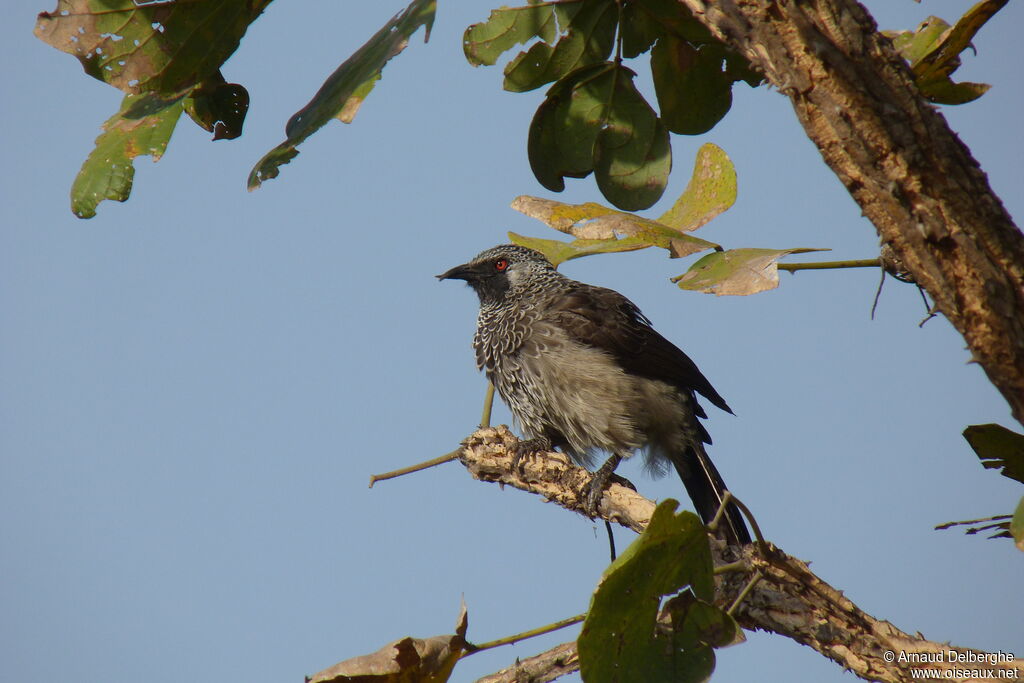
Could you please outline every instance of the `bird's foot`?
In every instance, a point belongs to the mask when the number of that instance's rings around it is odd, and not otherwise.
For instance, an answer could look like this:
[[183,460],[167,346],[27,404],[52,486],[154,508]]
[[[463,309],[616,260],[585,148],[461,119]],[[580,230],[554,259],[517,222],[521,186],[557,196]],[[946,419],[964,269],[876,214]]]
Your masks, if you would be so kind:
[[512,459],[510,468],[514,471],[521,471],[522,460],[527,457],[531,457],[539,453],[552,451],[553,445],[550,439],[543,437],[538,437],[534,438],[521,440],[509,447],[509,451]]
[[594,473],[591,479],[584,487],[581,493],[585,513],[592,518],[597,517],[601,500],[604,494],[604,490],[608,485],[615,469],[621,460],[621,456],[613,455]]

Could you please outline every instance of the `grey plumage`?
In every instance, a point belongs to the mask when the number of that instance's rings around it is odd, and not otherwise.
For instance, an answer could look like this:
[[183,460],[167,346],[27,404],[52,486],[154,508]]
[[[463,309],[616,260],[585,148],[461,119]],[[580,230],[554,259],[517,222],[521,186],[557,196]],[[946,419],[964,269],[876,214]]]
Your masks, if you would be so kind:
[[[484,251],[468,263],[437,276],[441,279],[463,279],[474,288],[481,302],[474,343],[478,368],[484,370],[529,440],[522,442],[516,455],[558,446],[580,465],[592,466],[594,450],[612,455],[596,473],[588,499],[588,509],[594,513],[607,480],[621,459],[644,450],[648,471],[660,476],[670,464],[677,470],[705,523],[718,511],[726,487],[703,447],[712,440],[698,418],[707,417],[695,398],[697,392],[723,410],[732,411],[688,356],[654,330],[649,321],[632,302],[613,290],[577,282],[559,273],[540,252],[516,245],[502,245]],[[723,517],[724,536],[732,543],[746,543],[751,540],[738,510],[731,504]]]

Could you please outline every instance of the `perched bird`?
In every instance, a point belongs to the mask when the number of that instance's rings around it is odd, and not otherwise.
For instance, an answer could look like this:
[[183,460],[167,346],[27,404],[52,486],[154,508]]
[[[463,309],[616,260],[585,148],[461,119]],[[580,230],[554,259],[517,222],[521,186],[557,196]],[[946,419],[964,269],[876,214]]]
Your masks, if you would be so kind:
[[[519,245],[501,245],[484,251],[468,263],[452,268],[437,278],[465,280],[479,296],[480,310],[473,344],[478,362],[529,439],[518,443],[512,462],[526,454],[560,448],[582,467],[592,465],[594,450],[611,454],[594,475],[586,499],[587,512],[594,515],[609,477],[622,459],[644,450],[648,470],[657,477],[673,465],[702,519],[707,524],[719,510],[726,485],[703,448],[711,439],[699,419],[707,416],[695,397],[696,392],[724,411],[732,411],[687,355],[657,332],[635,304],[616,291],[575,281],[559,273],[542,253]],[[718,528],[730,544],[751,542],[739,510],[730,503]]]

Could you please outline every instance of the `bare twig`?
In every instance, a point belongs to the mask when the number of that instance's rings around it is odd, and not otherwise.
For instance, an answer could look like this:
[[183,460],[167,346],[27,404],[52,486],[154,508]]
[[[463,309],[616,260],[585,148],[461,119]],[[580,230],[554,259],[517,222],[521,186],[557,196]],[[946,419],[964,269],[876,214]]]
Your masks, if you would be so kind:
[[395,478],[407,474],[423,470],[457,459],[462,449],[460,448],[446,454],[430,460],[392,471],[380,474],[371,475],[369,485],[370,489],[378,481]]

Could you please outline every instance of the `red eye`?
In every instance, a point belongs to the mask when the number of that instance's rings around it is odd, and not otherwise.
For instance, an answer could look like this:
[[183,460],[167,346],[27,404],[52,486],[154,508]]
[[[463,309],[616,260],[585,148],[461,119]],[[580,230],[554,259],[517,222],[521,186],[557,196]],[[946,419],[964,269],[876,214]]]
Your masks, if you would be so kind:
[[498,259],[494,264],[495,269],[499,271],[505,271],[508,267],[508,261],[505,259]]

